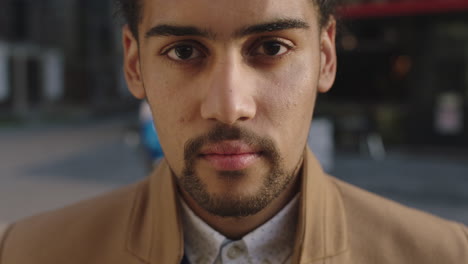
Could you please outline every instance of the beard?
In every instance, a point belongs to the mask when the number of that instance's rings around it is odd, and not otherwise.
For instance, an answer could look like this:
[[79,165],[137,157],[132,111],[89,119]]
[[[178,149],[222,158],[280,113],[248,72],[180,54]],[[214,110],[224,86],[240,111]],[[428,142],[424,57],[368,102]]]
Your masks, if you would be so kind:
[[[261,137],[250,131],[242,128],[223,125],[218,125],[211,131],[206,134],[190,140],[185,144],[184,151],[184,167],[182,171],[182,175],[176,175],[179,186],[188,193],[197,204],[210,213],[222,217],[244,217],[258,213],[269,204],[285,190],[293,178],[295,169],[289,171],[285,170],[282,159],[277,148],[272,140],[266,137]],[[209,193],[206,185],[197,174],[195,170],[196,161],[200,158],[200,151],[203,146],[228,140],[238,140],[243,142],[260,150],[261,157],[267,162],[268,169],[265,175],[256,175],[256,177],[262,177],[262,183],[259,189],[254,193],[250,195],[244,195],[229,193],[217,194]],[[234,180],[241,177],[247,176],[247,172],[243,169],[238,171],[221,171],[217,172],[218,176],[222,177],[227,180]]]

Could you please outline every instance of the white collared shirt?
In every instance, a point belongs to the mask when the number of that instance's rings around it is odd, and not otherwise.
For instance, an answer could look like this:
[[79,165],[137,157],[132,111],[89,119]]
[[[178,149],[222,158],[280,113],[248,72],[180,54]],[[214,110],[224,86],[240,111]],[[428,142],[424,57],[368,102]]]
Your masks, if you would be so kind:
[[247,263],[256,264],[279,264],[290,263],[291,257],[293,252],[298,210],[298,194],[285,207],[266,223],[246,235],[240,240],[233,241],[228,239],[212,228],[197,216],[193,212],[181,198],[184,236],[184,250],[187,258],[191,264],[243,264]]

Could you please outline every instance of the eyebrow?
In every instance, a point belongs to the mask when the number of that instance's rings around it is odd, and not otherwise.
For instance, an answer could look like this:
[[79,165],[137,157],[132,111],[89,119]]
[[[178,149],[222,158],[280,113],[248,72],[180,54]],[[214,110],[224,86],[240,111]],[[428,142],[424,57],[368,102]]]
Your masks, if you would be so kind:
[[207,30],[203,30],[192,26],[179,26],[164,24],[160,25],[158,25],[152,28],[145,34],[146,38],[162,36],[199,36],[209,38],[214,38],[214,34],[211,32]]
[[275,21],[260,24],[256,25],[248,26],[239,30],[235,32],[235,37],[243,37],[248,35],[279,31],[283,30],[292,29],[306,29],[310,28],[307,22],[301,20],[295,19],[280,19]]
[[[279,19],[274,21],[255,25],[247,26],[238,30],[234,33],[234,37],[238,38],[250,35],[271,32],[284,30],[291,29],[308,29],[310,26],[304,21],[296,19]],[[145,34],[146,38],[154,37],[171,36],[198,36],[206,38],[213,39],[216,37],[216,34],[212,31],[191,26],[179,26],[166,24],[162,24],[156,26],[152,28]]]

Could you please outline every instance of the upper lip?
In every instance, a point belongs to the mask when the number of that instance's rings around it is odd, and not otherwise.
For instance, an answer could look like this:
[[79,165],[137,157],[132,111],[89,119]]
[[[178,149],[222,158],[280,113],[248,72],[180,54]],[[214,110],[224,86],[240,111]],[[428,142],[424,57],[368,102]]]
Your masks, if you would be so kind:
[[228,141],[224,141],[217,143],[209,144],[202,148],[200,152],[201,155],[237,155],[257,153],[260,151],[258,149],[244,142],[236,140],[230,140]]

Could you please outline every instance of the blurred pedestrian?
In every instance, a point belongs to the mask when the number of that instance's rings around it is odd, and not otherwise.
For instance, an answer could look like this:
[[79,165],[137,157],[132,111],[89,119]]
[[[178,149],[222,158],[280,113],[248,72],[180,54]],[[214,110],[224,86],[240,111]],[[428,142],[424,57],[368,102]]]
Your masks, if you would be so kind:
[[154,121],[152,116],[150,107],[146,100],[143,100],[140,106],[139,117],[139,125],[140,133],[141,145],[143,149],[146,162],[149,168],[153,168],[153,164],[157,164],[160,158],[162,158],[164,154],[155,128]]

